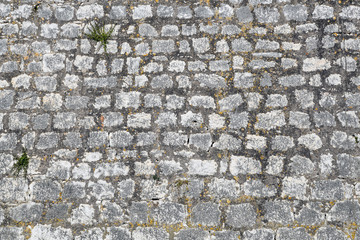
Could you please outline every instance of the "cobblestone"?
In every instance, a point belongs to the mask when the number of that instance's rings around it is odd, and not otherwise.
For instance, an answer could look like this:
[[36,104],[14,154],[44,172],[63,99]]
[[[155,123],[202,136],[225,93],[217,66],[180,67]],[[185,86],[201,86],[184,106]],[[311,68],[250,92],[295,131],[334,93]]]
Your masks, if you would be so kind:
[[[144,1],[98,2],[54,1],[7,1],[0,3],[0,142],[0,239],[151,239],[336,239],[359,238],[360,209],[359,202],[359,131],[360,82],[358,66],[359,40],[357,36],[360,7],[356,1],[318,1],[262,0],[186,1]],[[108,40],[106,53],[100,43],[88,38],[90,24],[97,20],[105,25],[105,30],[115,27]],[[26,179],[14,177],[11,168],[25,147],[30,161]]]

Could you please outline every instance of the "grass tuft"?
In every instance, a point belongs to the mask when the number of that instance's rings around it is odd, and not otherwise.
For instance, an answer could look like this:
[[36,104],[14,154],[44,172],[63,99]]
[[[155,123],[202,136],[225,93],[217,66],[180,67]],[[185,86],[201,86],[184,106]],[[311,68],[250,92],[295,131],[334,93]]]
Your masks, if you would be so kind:
[[105,25],[105,24],[98,21],[97,20],[94,24],[90,23],[90,29],[89,27],[90,34],[86,34],[86,35],[88,38],[101,43],[104,49],[104,51],[107,55],[107,42],[114,30],[115,26],[113,25],[111,25],[110,29],[107,31],[106,32]]
[[13,166],[11,170],[16,177],[18,176],[21,170],[23,170],[25,179],[27,175],[28,166],[29,164],[29,160],[30,160],[26,152],[26,150],[27,149],[23,148],[23,152],[21,156],[20,157],[16,156],[15,158],[17,161]]

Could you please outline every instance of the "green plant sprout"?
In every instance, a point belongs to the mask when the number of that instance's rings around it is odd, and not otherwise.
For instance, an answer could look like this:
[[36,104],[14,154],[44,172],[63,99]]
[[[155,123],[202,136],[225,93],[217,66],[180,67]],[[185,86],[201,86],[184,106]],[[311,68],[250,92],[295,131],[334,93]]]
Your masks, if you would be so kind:
[[355,137],[355,142],[358,143],[359,143],[359,140],[357,136],[353,135],[354,139]]
[[115,28],[115,25],[111,25],[110,29],[107,31],[106,32],[105,25],[106,24],[98,22],[97,20],[94,24],[90,23],[90,30],[89,28],[90,34],[86,34],[87,37],[97,42],[100,42],[104,49],[104,51],[107,55],[107,42]]
[[27,175],[28,166],[29,164],[29,160],[30,160],[26,152],[26,150],[27,149],[23,148],[23,152],[21,156],[20,157],[16,156],[15,157],[15,158],[17,161],[13,166],[11,170],[16,177],[18,176],[21,170],[23,170],[25,179]]
[[155,181],[159,181],[160,179],[160,177],[156,174],[152,176],[154,177],[153,178]]

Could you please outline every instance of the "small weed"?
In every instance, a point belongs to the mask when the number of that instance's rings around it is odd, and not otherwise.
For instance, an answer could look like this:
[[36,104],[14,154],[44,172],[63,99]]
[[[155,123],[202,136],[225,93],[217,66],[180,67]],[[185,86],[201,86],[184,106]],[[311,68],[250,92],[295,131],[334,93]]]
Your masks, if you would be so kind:
[[353,135],[354,139],[355,137],[355,142],[358,143],[359,143],[359,140],[357,136]]
[[176,187],[180,188],[181,186],[185,184],[188,185],[189,181],[187,180],[179,180],[175,181],[175,183]]
[[25,179],[27,175],[28,166],[29,164],[29,160],[30,160],[26,152],[26,150],[27,149],[23,148],[23,152],[21,156],[20,157],[16,156],[15,157],[15,158],[17,161],[13,166],[11,170],[15,176],[18,176],[21,170],[23,170]]
[[39,8],[41,4],[41,2],[39,1],[34,5],[33,9],[34,13],[35,11],[36,13]]
[[90,26],[91,26],[89,30],[90,32],[90,34],[86,34],[86,35],[88,38],[101,43],[104,49],[104,51],[107,55],[107,42],[111,35],[114,30],[115,26],[111,25],[110,29],[107,31],[106,32],[105,25],[105,24],[98,21],[96,21],[93,25],[91,22]]
[[154,176],[153,174],[153,178],[155,181],[159,181],[160,179],[160,177],[159,176],[155,174]]

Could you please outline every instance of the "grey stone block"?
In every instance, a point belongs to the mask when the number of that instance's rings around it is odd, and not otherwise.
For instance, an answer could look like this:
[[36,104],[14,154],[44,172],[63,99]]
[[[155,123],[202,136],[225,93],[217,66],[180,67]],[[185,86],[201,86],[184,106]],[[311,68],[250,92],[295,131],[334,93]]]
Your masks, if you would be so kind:
[[316,181],[314,182],[314,186],[311,190],[311,194],[313,199],[324,200],[340,200],[344,199],[345,191],[344,192],[344,187],[341,181],[337,180],[319,180],[321,181]]
[[171,53],[175,51],[175,42],[172,40],[154,40],[152,43],[152,51],[155,53]]
[[174,175],[178,173],[183,171],[183,169],[180,164],[179,162],[175,162],[174,160],[170,161],[160,161],[159,165],[161,174],[168,176],[170,175]]
[[161,135],[165,138],[163,138],[163,142],[165,145],[176,146],[182,146],[186,144],[188,140],[188,139],[187,135],[177,134],[179,133],[173,132],[166,132]]
[[100,208],[101,215],[101,219],[107,222],[114,222],[123,220],[123,209],[117,204],[112,202],[106,201],[105,201]]
[[65,68],[65,64],[64,63],[65,59],[65,55],[63,54],[45,54],[43,57],[43,71],[46,72],[56,72],[61,70]]
[[41,133],[39,137],[38,141],[36,145],[36,148],[40,150],[54,148],[58,146],[59,135],[57,133],[53,132],[50,132],[46,133]]
[[207,6],[199,6],[194,9],[195,15],[198,18],[212,18],[210,17],[214,16],[214,14],[213,10]]
[[130,222],[132,222],[133,224],[140,223],[138,224],[147,223],[148,217],[148,206],[146,202],[132,202],[132,203],[129,209]]
[[255,128],[268,130],[273,129],[284,126],[286,124],[285,119],[284,113],[280,110],[276,110],[266,113],[260,113],[257,115],[258,121],[255,125]]
[[13,178],[4,178],[0,179],[0,192],[1,192],[0,196],[0,200],[4,202],[10,202],[23,201],[27,200],[27,197],[28,185],[26,180],[18,178],[19,179]]
[[235,13],[237,18],[239,22],[246,23],[252,22],[253,20],[253,16],[251,12],[249,7],[247,6],[243,6],[245,7],[240,7],[235,9]]
[[84,5],[79,7],[76,13],[76,15],[77,19],[81,20],[85,19],[89,19],[97,17],[97,18],[101,18],[105,15],[104,14],[103,6],[96,4],[87,4],[89,5]]
[[250,174],[256,174],[261,172],[261,165],[260,161],[256,160],[255,159],[242,156],[233,156],[235,155],[231,156],[231,160],[229,168],[231,174],[235,176],[237,176],[239,174],[245,174],[243,175]]
[[288,105],[288,103],[287,99],[285,95],[276,94],[272,94],[268,96],[266,103],[266,107],[276,108],[277,107],[284,107]]
[[176,234],[174,239],[177,240],[198,240],[209,239],[210,237],[209,231],[208,233],[207,231],[200,229],[185,229],[181,230]]
[[5,150],[11,150],[15,149],[17,142],[17,135],[14,133],[2,133],[0,136],[0,150],[4,151]]
[[173,17],[174,13],[174,10],[172,6],[163,5],[159,5],[157,9],[157,15],[162,18],[166,18]]
[[225,134],[221,134],[219,140],[214,143],[212,146],[221,150],[227,150],[234,151],[242,149],[242,143],[241,139],[236,138],[231,135]]
[[69,205],[65,203],[58,203],[60,204],[55,204],[50,207],[45,216],[46,219],[65,219],[68,217],[68,213]]
[[294,141],[293,143],[293,138],[288,136],[274,136],[276,137],[272,138],[272,149],[282,151],[286,151],[291,148],[295,146]]
[[249,180],[244,183],[243,187],[245,194],[246,195],[254,197],[263,198],[268,197],[272,197],[276,195],[277,191],[275,186],[273,185],[268,186],[263,183],[259,180]]
[[[77,236],[76,236],[74,240],[87,240],[85,239],[94,240],[103,240],[103,235],[104,235],[103,231],[99,228],[93,228],[91,229],[87,229],[81,232],[81,235]],[[123,239],[127,239],[125,238],[120,238]],[[111,231],[110,229],[109,232]]]
[[244,232],[244,236],[243,234],[245,240],[274,240],[275,238],[275,234],[273,230],[272,229],[262,228],[260,229],[248,230]]
[[161,34],[162,36],[167,37],[171,37],[178,36],[180,34],[180,30],[179,32],[178,26],[174,25],[165,25],[162,27]]
[[335,203],[334,207],[329,211],[326,217],[328,222],[329,221],[352,222],[359,223],[360,221],[360,206],[358,202],[359,201],[348,200],[344,201]]
[[248,128],[247,127],[249,119],[248,112],[242,112],[240,113],[229,113],[230,121],[229,128],[234,129]]
[[70,112],[58,113],[54,116],[53,125],[54,123],[54,128],[61,129],[73,128],[75,126],[76,122],[76,113]]
[[165,224],[170,225],[174,224],[183,223],[185,220],[186,214],[187,216],[186,208],[184,205],[175,203],[160,203],[156,208],[152,210],[152,212],[150,216],[154,218],[154,220],[160,224]]
[[87,96],[67,96],[65,100],[65,107],[68,109],[75,110],[87,108],[88,103],[89,101],[89,97]]
[[257,216],[255,208],[249,203],[241,203],[243,204],[234,205],[230,205],[226,213],[227,217],[226,219],[226,223],[231,226],[236,228],[247,227],[252,227],[256,222]]
[[[319,211],[321,210],[318,206],[316,209],[316,206],[315,207],[310,204],[307,205],[309,206],[306,206],[300,210],[298,214],[295,217],[295,219],[299,224],[304,225],[320,225],[323,220],[324,222],[325,214]],[[312,204],[315,205],[317,205],[316,204]]]
[[31,183],[30,188],[30,192],[33,200],[42,201],[48,201],[46,200],[54,201],[58,199],[60,197],[61,187],[59,183],[55,181],[51,180],[42,180],[35,182]]
[[234,95],[230,95],[222,99],[218,102],[220,107],[220,111],[231,111],[236,110],[237,107],[241,106],[244,102],[242,97],[241,94],[232,94]]
[[310,235],[307,233],[305,228],[301,227],[296,227],[298,228],[280,228],[277,230],[276,239],[283,240],[291,239],[296,240],[310,240],[312,239]]
[[[39,107],[40,103],[40,99],[37,94],[36,92],[31,92],[22,92],[18,93],[18,101],[16,105],[16,108],[21,109],[35,109]],[[44,104],[47,102],[43,101]]]
[[307,200],[308,199],[307,194],[307,181],[305,177],[301,176],[302,177],[285,177],[283,180],[282,185],[283,183],[282,192],[282,197],[289,197],[298,199]]
[[348,239],[346,235],[341,231],[331,226],[323,226],[325,227],[320,227],[317,231],[315,237],[316,240],[330,240],[334,239],[339,240],[344,240]]
[[81,27],[77,24],[69,23],[61,26],[61,30],[60,34],[62,37],[69,38],[75,38],[79,36],[80,34]]
[[94,221],[94,215],[95,211],[92,205],[86,204],[80,204],[79,207],[73,209],[72,211],[72,215],[70,219],[70,222],[72,225],[77,224],[89,225],[93,223]]
[[9,154],[1,153],[0,156],[0,176],[9,172],[10,172],[14,158],[13,156]]
[[301,129],[305,128],[309,128],[311,123],[310,124],[310,119],[308,114],[306,113],[294,111],[290,111],[289,120],[289,124]]
[[234,35],[239,34],[241,33],[241,29],[239,28],[235,25],[225,25],[222,27],[221,34],[226,35]]
[[294,75],[283,76],[285,77],[280,77],[278,81],[280,85],[287,87],[294,87],[304,85],[306,83],[305,79],[302,75],[296,74],[292,74]]
[[74,8],[68,5],[64,5],[66,6],[61,6],[56,8],[54,14],[56,19],[60,21],[70,21],[74,16]]
[[137,5],[133,10],[133,14],[132,16],[134,20],[141,19],[143,19],[148,18],[153,16],[152,11],[152,9],[150,5]]
[[312,14],[313,19],[329,19],[334,17],[334,8],[330,6],[324,5],[316,5]]
[[121,19],[126,18],[127,15],[126,8],[125,6],[113,6],[110,11],[109,16],[110,19],[114,19],[118,20]]
[[68,132],[65,134],[65,138],[63,142],[64,145],[69,148],[80,148],[82,145],[82,141],[80,135],[80,133],[76,132]]
[[285,5],[283,8],[284,15],[287,20],[302,21],[306,21],[308,16],[307,9],[308,8],[304,5],[298,4],[294,5]]
[[345,153],[343,154],[338,154],[337,157],[337,163],[339,174],[339,176],[345,178],[356,179],[360,177],[360,173],[358,170],[360,167],[360,159],[359,157],[355,157]]
[[107,231],[109,232],[109,234],[106,239],[107,240],[115,240],[119,239],[126,240],[132,240],[131,236],[131,232],[127,229],[122,227],[118,227],[112,226],[113,227],[109,227]]
[[47,173],[47,177],[52,178],[66,180],[70,178],[70,170],[71,166],[70,162],[66,161],[53,161],[48,169]]
[[118,183],[118,189],[119,193],[118,193],[120,198],[131,198],[133,196],[135,189],[135,182],[131,179],[127,179],[122,181]]
[[62,195],[63,198],[72,199],[81,199],[85,197],[85,184],[86,183],[82,182],[70,181],[72,182],[67,182],[64,186],[63,192]]
[[357,112],[355,111],[345,111],[337,114],[337,116],[340,122],[343,127],[357,128],[360,127],[359,120],[359,119],[357,116]]
[[127,108],[132,108],[137,109],[140,105],[140,97],[141,93],[140,92],[132,91],[130,92],[121,92],[115,95],[116,96],[116,100],[115,107],[120,109]]
[[231,231],[223,230],[225,231],[218,231],[214,232],[214,236],[211,237],[215,240],[238,240],[240,237],[240,232],[234,231],[229,230]]
[[1,90],[0,93],[0,110],[6,110],[10,109],[14,102],[14,100],[15,92],[11,90]]
[[91,148],[97,147],[101,147],[108,146],[108,134],[107,132],[103,132],[97,131],[99,132],[92,131],[94,132],[90,132],[88,140],[88,146]]
[[290,165],[289,163],[290,172],[295,175],[310,175],[314,174],[315,166],[313,162],[308,158],[298,155],[296,155],[290,159]]
[[162,74],[162,75],[157,76],[153,78],[150,84],[151,87],[154,88],[171,88],[173,86],[173,82],[170,76],[166,74]]
[[173,127],[175,127],[177,123],[177,117],[175,113],[171,112],[164,112],[159,114],[157,120],[155,122],[160,128]]
[[23,235],[22,236],[23,231],[22,228],[18,227],[0,227],[0,239],[14,239],[23,240],[25,239]]
[[113,147],[126,147],[130,145],[131,145],[132,141],[133,141],[133,137],[129,132],[123,131],[119,131],[111,133],[110,133],[109,137],[110,141],[110,146]]
[[89,182],[88,187],[89,188],[91,189],[90,195],[94,197],[98,200],[110,199],[114,197],[115,191],[115,190],[111,183],[109,183],[103,180],[99,180],[96,182]]
[[150,239],[165,240],[169,239],[169,233],[168,233],[164,230],[159,228],[149,227],[144,227],[146,228],[140,227],[139,228],[138,228],[132,233],[133,239]]
[[258,7],[254,9],[254,11],[255,15],[259,23],[274,23],[278,22],[280,15],[280,14],[277,8],[263,7]]
[[24,203],[10,209],[9,214],[10,212],[10,217],[14,220],[18,222],[22,221],[23,222],[29,222],[36,221],[40,220],[42,213],[43,209],[43,205],[42,204],[30,202],[31,203]]
[[264,206],[265,210],[265,214],[264,216],[267,221],[281,224],[285,225],[286,224],[290,224],[294,221],[294,217],[292,212],[291,209],[290,203],[285,201],[267,201]]
[[303,135],[302,136],[298,138],[298,143],[299,145],[303,145],[306,147],[311,150],[317,150],[321,148],[323,144],[322,145],[322,141],[320,137],[314,133],[309,134]]
[[189,104],[192,106],[196,107],[211,108],[215,108],[215,103],[213,98],[209,96],[194,96],[189,99]]
[[193,207],[192,212],[191,221],[195,224],[200,224],[206,226],[216,226],[220,224],[220,215],[221,213],[219,209],[219,205],[214,203],[198,203],[197,205]]
[[188,19],[192,18],[192,11],[189,6],[180,6],[182,7],[178,7],[177,10],[178,14],[177,12],[177,18],[182,19]]
[[192,134],[190,135],[189,144],[194,146],[194,147],[199,149],[201,150],[208,151],[212,144],[212,139],[211,134],[207,133],[202,134],[198,133],[200,134]]
[[10,113],[9,116],[9,128],[12,130],[17,130],[27,128],[27,127],[29,124],[29,118],[28,114],[26,114],[21,112],[17,112],[15,113]]
[[206,176],[214,175],[217,171],[217,163],[213,160],[203,160],[191,159],[189,162],[188,167],[189,171],[187,172],[191,175],[195,175]]

